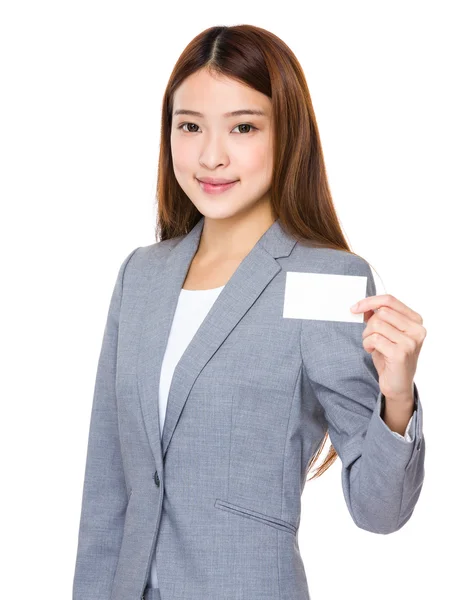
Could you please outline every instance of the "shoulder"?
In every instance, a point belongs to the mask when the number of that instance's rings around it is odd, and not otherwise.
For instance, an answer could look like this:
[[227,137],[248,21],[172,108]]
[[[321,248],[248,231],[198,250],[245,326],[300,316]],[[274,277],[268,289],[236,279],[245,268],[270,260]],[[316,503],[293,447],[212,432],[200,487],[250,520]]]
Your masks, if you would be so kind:
[[371,272],[369,263],[363,258],[348,251],[322,247],[313,247],[297,242],[291,254],[287,260],[287,270],[297,270],[302,272],[356,275],[367,275]]
[[144,276],[147,276],[151,269],[158,267],[160,263],[165,261],[170,250],[184,237],[182,236],[165,240],[148,245],[138,247],[129,252],[122,262],[120,269],[121,275],[129,281],[133,281]]

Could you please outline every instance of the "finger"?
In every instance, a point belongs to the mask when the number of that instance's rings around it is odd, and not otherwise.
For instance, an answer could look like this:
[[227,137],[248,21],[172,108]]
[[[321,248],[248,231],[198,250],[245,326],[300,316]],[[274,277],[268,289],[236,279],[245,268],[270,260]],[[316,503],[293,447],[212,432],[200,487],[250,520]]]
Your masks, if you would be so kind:
[[374,317],[370,319],[363,335],[368,335],[373,331],[377,329],[379,323],[384,322],[388,323],[402,332],[406,334],[420,344],[424,339],[426,335],[426,329],[420,324],[413,321],[404,315],[386,306],[383,306],[377,310]]
[[382,336],[394,344],[404,345],[410,336],[406,333],[390,323],[386,321],[378,319],[375,316],[368,324],[362,334],[362,338],[363,340],[375,334]]
[[371,354],[376,350],[388,359],[392,359],[396,350],[396,344],[391,341],[383,335],[379,333],[375,332],[363,339],[362,344],[365,350]]
[[365,312],[369,310],[375,311],[383,306],[387,306],[393,310],[397,311],[404,315],[416,323],[422,324],[422,317],[418,313],[414,311],[401,301],[390,294],[385,294],[381,295],[369,296],[357,302],[356,308],[351,307],[352,312],[356,313]]

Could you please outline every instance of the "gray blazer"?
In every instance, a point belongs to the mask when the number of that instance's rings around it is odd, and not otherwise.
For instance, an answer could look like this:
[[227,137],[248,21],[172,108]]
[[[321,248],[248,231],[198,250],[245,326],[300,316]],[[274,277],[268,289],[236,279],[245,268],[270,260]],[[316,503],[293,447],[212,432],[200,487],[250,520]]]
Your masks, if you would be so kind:
[[[301,501],[310,459],[327,431],[341,461],[342,489],[351,518],[359,528],[384,535],[397,531],[411,518],[423,485],[425,444],[422,429],[422,408],[415,385],[417,406],[415,436],[412,443],[394,435],[380,417],[382,398],[372,357],[361,345],[365,323],[282,318],[286,271],[363,275],[368,277],[367,296],[377,293],[370,267],[364,260],[343,251],[302,245],[284,232],[278,219],[261,237],[225,285],[176,367],[170,388],[162,438],[159,425],[158,400],[160,370],[177,301],[189,267],[200,241],[204,216],[187,235],[134,249],[121,265],[111,299],[99,360],[92,406],[73,588],[73,600],[308,600],[310,596],[298,542]],[[156,550],[159,588],[147,588],[148,572]]]

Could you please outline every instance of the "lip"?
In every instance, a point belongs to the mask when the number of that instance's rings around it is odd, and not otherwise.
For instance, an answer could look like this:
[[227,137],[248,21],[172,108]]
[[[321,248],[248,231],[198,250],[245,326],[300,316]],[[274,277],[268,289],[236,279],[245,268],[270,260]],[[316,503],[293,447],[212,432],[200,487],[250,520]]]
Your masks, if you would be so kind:
[[215,185],[211,183],[204,182],[201,180],[197,179],[202,191],[209,194],[213,195],[220,194],[228,190],[234,186],[238,181],[238,180],[231,182],[220,184]]
[[226,184],[235,182],[237,180],[230,180],[222,178],[203,177],[205,178],[197,178],[199,182],[200,181],[204,183],[209,183],[215,185]]

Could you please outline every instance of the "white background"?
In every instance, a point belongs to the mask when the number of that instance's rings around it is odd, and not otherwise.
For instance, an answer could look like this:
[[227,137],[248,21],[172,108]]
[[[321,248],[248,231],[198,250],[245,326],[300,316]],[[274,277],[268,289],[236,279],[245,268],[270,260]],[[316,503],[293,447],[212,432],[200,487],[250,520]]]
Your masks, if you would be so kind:
[[467,18],[473,3],[454,1],[292,2],[288,5],[209,2],[196,3],[69,1],[3,3],[0,18],[1,81],[0,139],[1,165],[2,325],[1,548],[3,560],[0,595],[3,599],[31,595],[52,600],[71,597],[90,413],[96,369],[109,301],[120,263],[133,248],[154,243],[155,197],[162,95],[177,58],[191,39],[210,25],[249,23],[272,31],[291,47],[305,71],[312,96],[335,206],[351,248],[370,262],[383,280],[376,279],[379,293],[389,292],[422,315],[427,332],[415,378],[423,404],[426,447],[425,484],[411,520],[399,531],[384,537],[356,528],[343,501],[339,460],[320,478],[305,484],[299,540],[312,597],[374,600],[395,598],[468,597],[472,591],[472,458],[473,404],[472,249],[473,162],[472,19]]

